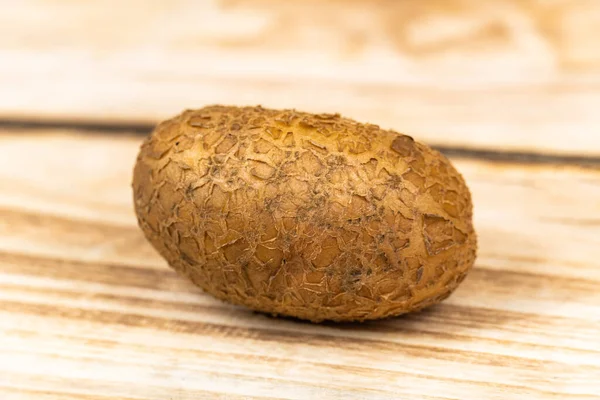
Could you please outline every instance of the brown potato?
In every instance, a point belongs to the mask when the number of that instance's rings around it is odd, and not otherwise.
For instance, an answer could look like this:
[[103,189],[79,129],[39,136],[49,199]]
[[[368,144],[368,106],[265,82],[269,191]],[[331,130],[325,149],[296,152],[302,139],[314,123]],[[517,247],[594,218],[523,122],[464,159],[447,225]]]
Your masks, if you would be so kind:
[[421,309],[445,299],[465,277],[476,257],[476,236],[473,228],[471,196],[463,178],[443,155],[407,136],[330,114],[315,115],[289,110],[278,111],[257,107],[210,106],[199,110],[189,110],[160,124],[142,146],[134,171],[133,184],[135,208],[139,223],[147,238],[174,269],[185,275],[207,292],[221,299],[267,313],[291,316],[316,322],[377,319]]

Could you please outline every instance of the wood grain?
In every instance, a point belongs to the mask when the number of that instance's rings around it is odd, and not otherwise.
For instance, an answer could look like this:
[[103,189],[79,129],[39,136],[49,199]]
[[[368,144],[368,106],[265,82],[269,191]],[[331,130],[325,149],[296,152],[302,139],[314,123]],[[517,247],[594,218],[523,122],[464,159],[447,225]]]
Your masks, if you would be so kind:
[[419,2],[384,0],[321,1],[231,0],[120,1],[28,0],[7,3],[0,16],[0,117],[156,122],[185,108],[217,103],[294,107],[309,111],[338,111],[350,117],[409,133],[435,144],[596,156],[600,155],[599,126],[600,83],[599,2],[592,0],[491,0],[424,0]]
[[563,165],[530,165],[452,158],[472,189],[481,250],[476,267],[455,294],[439,306],[418,314],[366,324],[312,324],[264,316],[210,298],[168,268],[142,237],[132,211],[130,187],[131,169],[142,136],[107,135],[55,130],[37,133],[0,131],[0,398],[5,399],[246,399],[253,398],[308,399],[482,399],[595,399],[600,391],[600,237],[598,231],[600,208],[600,168]]

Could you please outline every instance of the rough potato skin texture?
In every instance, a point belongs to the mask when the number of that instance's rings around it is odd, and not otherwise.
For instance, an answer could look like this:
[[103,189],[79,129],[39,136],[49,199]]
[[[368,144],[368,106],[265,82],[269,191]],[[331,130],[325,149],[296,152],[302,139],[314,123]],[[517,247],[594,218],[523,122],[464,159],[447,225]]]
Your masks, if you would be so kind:
[[175,270],[185,275],[207,292],[221,299],[275,315],[285,315],[318,322],[325,320],[341,321],[379,319],[421,309],[447,298],[465,277],[476,257],[476,236],[473,228],[471,196],[463,178],[443,155],[410,137],[331,114],[309,114],[291,110],[274,110],[257,107],[210,106],[197,110],[189,110],[158,125],[142,146],[134,169],[133,186],[135,208],[140,226],[151,243]]

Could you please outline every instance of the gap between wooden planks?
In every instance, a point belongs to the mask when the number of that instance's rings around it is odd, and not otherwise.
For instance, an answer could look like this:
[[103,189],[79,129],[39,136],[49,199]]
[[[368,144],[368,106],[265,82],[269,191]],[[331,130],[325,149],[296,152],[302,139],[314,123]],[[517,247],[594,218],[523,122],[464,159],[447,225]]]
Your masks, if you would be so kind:
[[600,2],[593,0],[542,2],[534,0],[423,0],[418,2],[379,0],[330,1],[214,0],[191,2],[186,0],[132,1],[70,1],[24,0],[7,5],[0,16],[0,117],[10,116],[157,122],[184,109],[215,103],[292,107],[313,112],[340,112],[352,118],[405,132],[442,145],[600,156],[600,140],[596,130],[600,123],[600,48],[596,39],[599,35]]
[[130,177],[141,136],[85,134],[57,130],[34,133],[4,131],[0,137],[0,352],[0,392],[18,399],[40,390],[49,395],[148,398],[233,398],[251,393],[260,398],[328,398],[387,399],[400,397],[423,398],[506,398],[511,395],[532,398],[593,398],[600,388],[596,378],[600,373],[600,284],[598,220],[600,213],[600,170],[563,165],[526,165],[454,159],[473,191],[481,252],[476,267],[455,295],[439,306],[417,315],[360,325],[315,325],[261,316],[210,298],[171,271],[143,239],[131,210]]

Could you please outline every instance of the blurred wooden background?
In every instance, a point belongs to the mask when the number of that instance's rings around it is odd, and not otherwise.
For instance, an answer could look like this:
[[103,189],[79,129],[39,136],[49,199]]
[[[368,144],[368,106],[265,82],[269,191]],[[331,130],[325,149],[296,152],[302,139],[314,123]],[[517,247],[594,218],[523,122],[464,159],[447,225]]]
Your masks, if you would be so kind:
[[212,1],[172,0],[153,1],[3,0],[0,16],[0,84],[4,92],[0,100],[0,116],[12,116],[156,122],[185,108],[209,103],[260,104],[275,107],[294,107],[311,111],[334,110],[390,128],[407,131],[432,142],[463,146],[600,155],[600,112],[600,3],[595,0],[324,0],[234,0]]
[[[231,399],[270,398],[299,399],[568,399],[599,399],[600,389],[600,19],[599,0],[298,0],[148,1],[0,0],[0,399]],[[473,191],[480,250],[476,267],[455,295],[439,306],[419,314],[360,325],[315,325],[266,317],[213,300],[174,274],[144,240],[133,215],[130,190],[131,170],[139,144],[155,123],[184,109],[215,103],[288,107],[317,112],[340,112],[348,117],[408,133],[446,152],[464,175]]]

